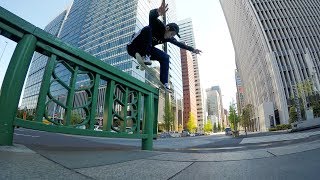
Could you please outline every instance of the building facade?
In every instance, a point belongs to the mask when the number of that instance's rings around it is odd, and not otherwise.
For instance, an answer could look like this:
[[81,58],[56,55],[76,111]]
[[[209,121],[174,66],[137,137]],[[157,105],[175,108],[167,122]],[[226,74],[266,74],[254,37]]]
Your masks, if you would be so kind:
[[[198,63],[198,59],[197,54],[193,53],[192,54],[193,62],[194,74],[194,78],[196,91],[197,111],[197,123],[198,131],[203,131],[203,129],[205,122],[205,116],[203,100],[202,101],[203,97],[200,81],[199,68]],[[185,42],[187,44],[192,47],[196,48],[196,44],[195,42],[193,26],[192,21],[190,18],[179,21],[178,23],[180,30],[181,41]]]
[[224,111],[222,101],[222,96],[221,91],[219,86],[214,86],[206,90],[207,102],[207,108],[208,116],[208,120],[210,119],[214,125],[215,122],[218,126],[218,122],[220,125],[225,124]]
[[[319,22],[320,2],[316,0],[301,0],[297,1],[285,0],[280,1],[258,0],[220,0],[230,31],[234,46],[236,58],[236,66],[242,81],[245,92],[245,100],[246,104],[252,104],[255,110],[256,130],[265,130],[269,128],[269,124],[288,124],[289,116],[288,110],[291,105],[301,106],[293,101],[292,103],[291,98],[296,96],[296,91],[298,85],[307,81],[311,82],[313,89],[316,93],[319,89],[320,59],[320,31]],[[308,108],[310,103],[306,99],[309,94],[302,93],[301,97],[304,108]],[[264,114],[271,117],[269,122],[259,122],[259,119],[269,119],[265,117],[261,118],[258,114]],[[261,113],[261,108],[270,114]],[[270,109],[274,110],[272,113]]]
[[182,49],[180,49],[181,55],[182,72],[183,86],[183,99],[184,105],[183,124],[180,125],[182,125],[184,129],[187,129],[187,123],[189,120],[190,116],[193,116],[196,120],[197,116],[197,105],[196,98],[195,81],[193,65],[193,61],[191,53],[186,50]]
[[[28,77],[25,85],[23,97],[21,105],[22,108],[27,109],[32,111],[36,108],[37,104],[38,96],[40,89],[41,84],[43,75],[44,75],[44,67],[45,67],[47,63],[48,57],[45,56],[39,53],[35,53],[31,63],[31,65],[28,72]],[[55,36],[58,36],[67,13],[67,10],[65,10],[47,25],[44,30],[51,34]]]

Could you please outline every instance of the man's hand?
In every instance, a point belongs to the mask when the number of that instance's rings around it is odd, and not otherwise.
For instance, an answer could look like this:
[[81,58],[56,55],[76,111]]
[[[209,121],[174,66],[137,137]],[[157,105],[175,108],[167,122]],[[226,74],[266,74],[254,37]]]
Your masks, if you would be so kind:
[[162,0],[162,4],[161,5],[158,9],[158,12],[159,16],[164,16],[165,14],[168,10],[168,4],[165,3],[165,0]]
[[202,51],[198,49],[195,49],[191,52],[198,54],[202,53]]

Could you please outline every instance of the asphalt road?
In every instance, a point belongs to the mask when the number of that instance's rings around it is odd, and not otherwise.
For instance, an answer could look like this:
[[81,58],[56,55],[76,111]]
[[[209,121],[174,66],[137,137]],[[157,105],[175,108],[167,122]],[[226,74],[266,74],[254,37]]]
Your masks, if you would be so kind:
[[[141,146],[141,140],[139,139],[106,138],[102,137],[97,137],[77,136],[55,133],[31,130],[22,128],[15,129],[14,138],[14,143],[25,145],[34,149],[38,148],[73,149],[82,150],[89,149],[87,150],[93,149],[97,150],[102,149],[130,149],[139,150]],[[170,151],[203,153],[212,152],[241,151],[245,150],[266,148],[284,146],[297,143],[319,140],[320,136],[314,136],[307,139],[301,139],[286,141],[251,144],[240,144],[243,138],[244,137],[235,138],[221,134],[220,135],[204,136],[173,138],[167,138],[154,140],[154,150],[161,151]],[[276,133],[263,133],[259,134],[248,135],[254,137],[270,135],[274,135]]]

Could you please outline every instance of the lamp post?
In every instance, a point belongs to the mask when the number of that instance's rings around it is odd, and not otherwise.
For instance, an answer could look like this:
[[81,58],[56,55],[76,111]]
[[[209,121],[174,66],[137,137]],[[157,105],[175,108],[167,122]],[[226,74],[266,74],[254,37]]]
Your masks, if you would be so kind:
[[5,46],[0,57],[0,63],[2,59],[2,57],[3,55],[7,46],[8,42],[6,41],[5,41]]

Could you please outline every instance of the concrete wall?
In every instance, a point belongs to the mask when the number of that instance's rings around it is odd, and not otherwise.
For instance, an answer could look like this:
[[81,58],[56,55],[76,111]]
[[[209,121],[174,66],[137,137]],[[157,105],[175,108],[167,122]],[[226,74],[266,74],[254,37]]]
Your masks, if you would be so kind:
[[271,124],[270,119],[273,120],[273,124],[275,125],[274,112],[274,106],[272,102],[264,102],[266,103],[262,103],[258,108],[259,122],[260,127],[260,131],[264,132],[269,130],[268,129],[270,128]]

